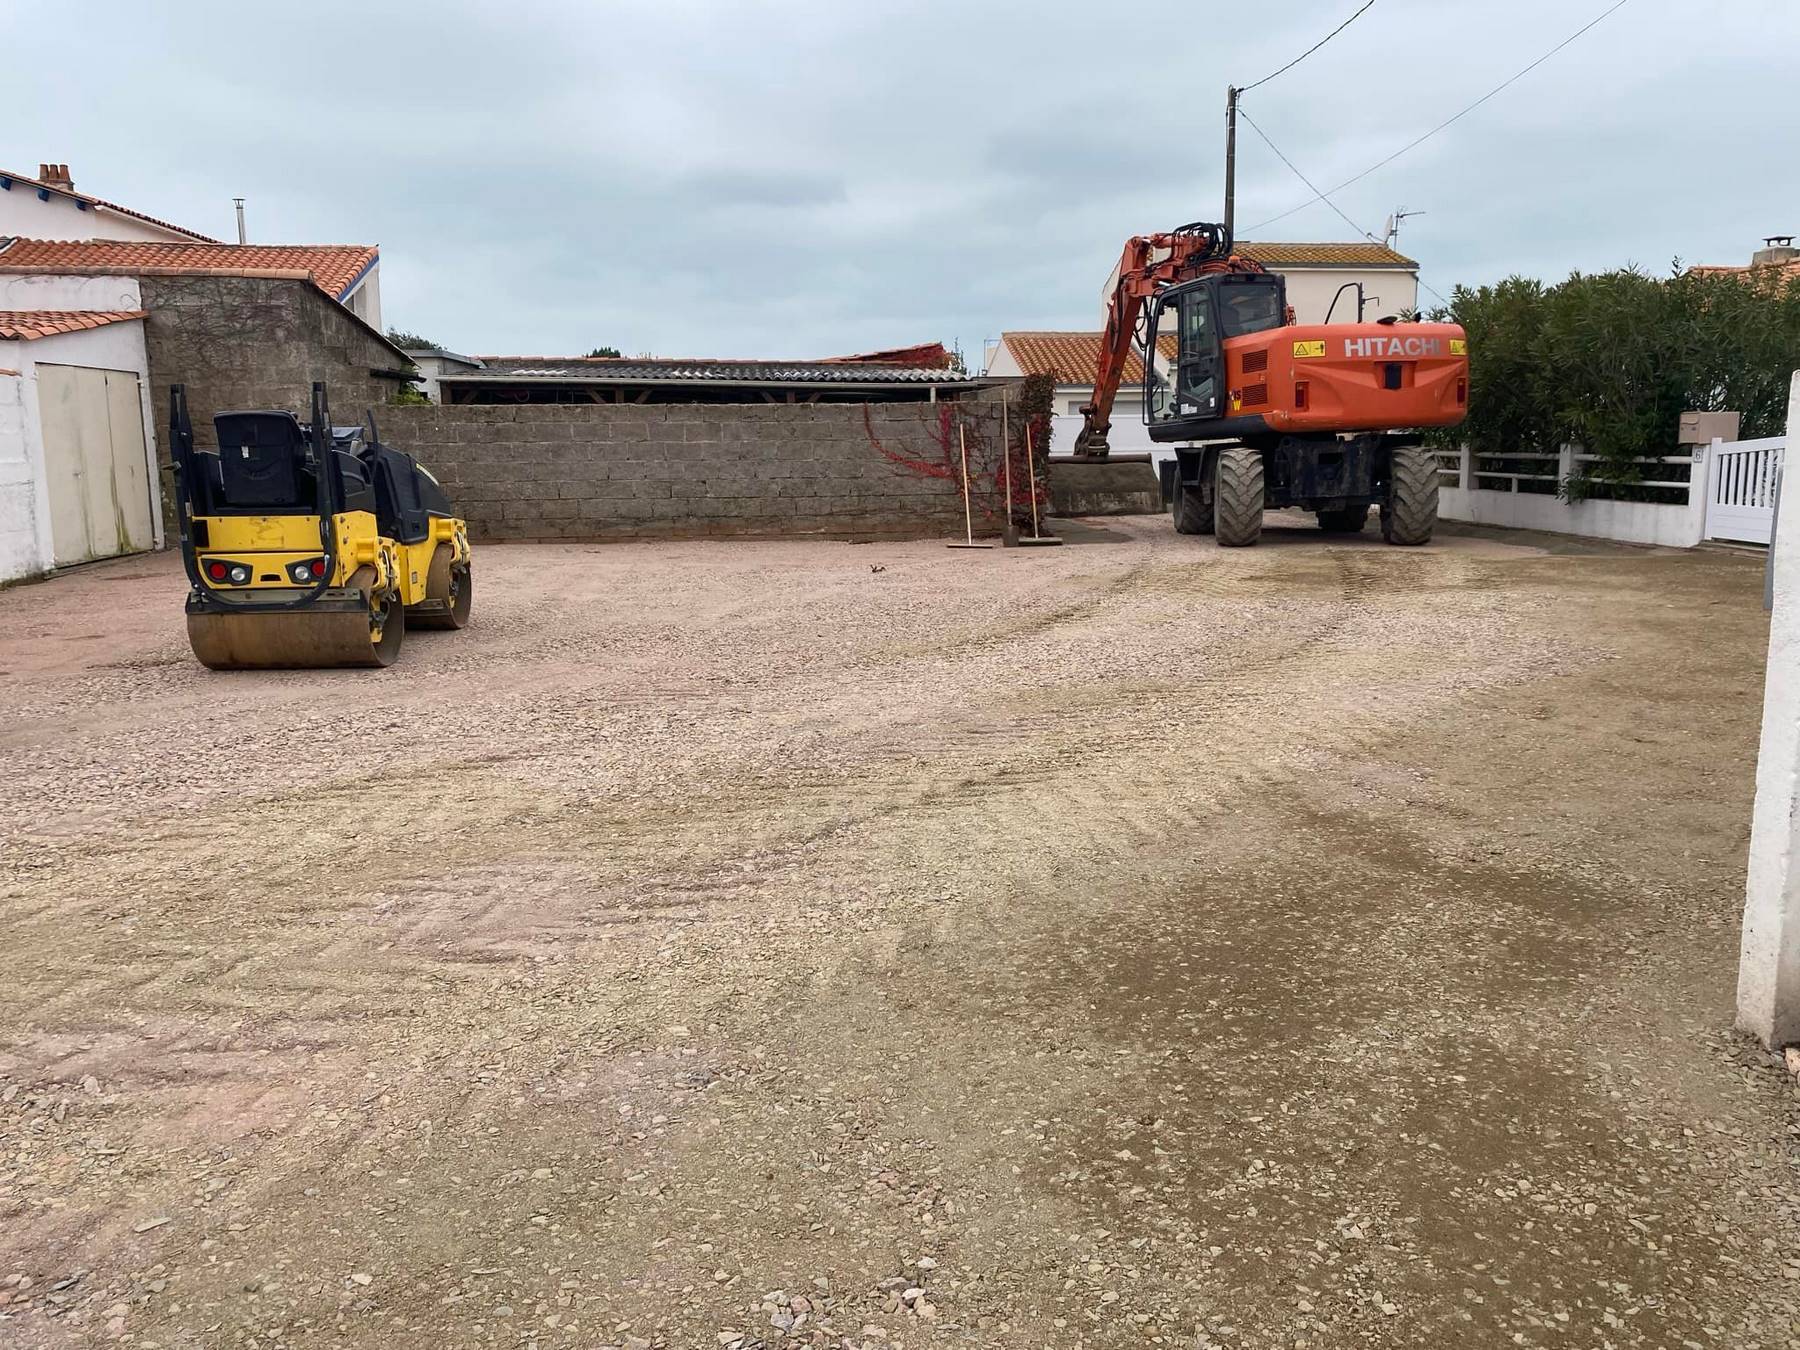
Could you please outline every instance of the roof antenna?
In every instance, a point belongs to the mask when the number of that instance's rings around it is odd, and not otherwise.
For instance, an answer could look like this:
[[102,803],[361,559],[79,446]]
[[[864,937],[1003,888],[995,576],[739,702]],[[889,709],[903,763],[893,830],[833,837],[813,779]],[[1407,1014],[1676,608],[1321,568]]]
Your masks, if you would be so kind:
[[247,243],[247,239],[244,208],[246,199],[242,197],[233,197],[236,213],[238,244],[243,245]]

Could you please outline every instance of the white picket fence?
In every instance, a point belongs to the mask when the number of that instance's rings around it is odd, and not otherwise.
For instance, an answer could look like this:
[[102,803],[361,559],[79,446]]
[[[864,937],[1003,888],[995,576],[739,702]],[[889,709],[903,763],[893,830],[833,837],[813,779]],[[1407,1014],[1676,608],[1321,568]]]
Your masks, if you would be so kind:
[[1628,501],[1595,494],[1573,502],[1558,494],[1563,485],[1582,476],[1600,459],[1567,446],[1557,453],[1478,454],[1466,448],[1440,454],[1440,515],[1442,519],[1667,546],[1692,547],[1710,539],[1768,545],[1772,536],[1775,496],[1780,482],[1785,440],[1778,437],[1744,442],[1715,441],[1683,455],[1642,458],[1632,461],[1641,477],[1631,486],[1654,490],[1664,501]]

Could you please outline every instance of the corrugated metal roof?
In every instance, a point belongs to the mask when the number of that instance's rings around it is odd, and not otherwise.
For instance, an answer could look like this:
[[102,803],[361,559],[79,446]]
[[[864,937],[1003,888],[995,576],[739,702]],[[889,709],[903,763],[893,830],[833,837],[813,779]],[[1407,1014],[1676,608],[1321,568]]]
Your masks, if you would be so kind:
[[867,362],[601,358],[562,358],[483,356],[483,370],[442,375],[443,383],[490,383],[525,380],[596,384],[669,382],[726,383],[950,384],[972,379],[941,368],[894,365]]

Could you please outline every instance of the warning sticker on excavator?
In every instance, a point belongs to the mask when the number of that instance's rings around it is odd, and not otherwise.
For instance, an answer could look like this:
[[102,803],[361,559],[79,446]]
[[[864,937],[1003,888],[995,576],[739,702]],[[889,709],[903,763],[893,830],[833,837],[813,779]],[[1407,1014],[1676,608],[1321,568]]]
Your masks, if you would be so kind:
[[1292,350],[1294,358],[1321,358],[1325,356],[1326,344],[1324,340],[1307,340],[1293,342]]
[[1449,344],[1450,354],[1454,356],[1467,356],[1467,343],[1465,339],[1450,339]]

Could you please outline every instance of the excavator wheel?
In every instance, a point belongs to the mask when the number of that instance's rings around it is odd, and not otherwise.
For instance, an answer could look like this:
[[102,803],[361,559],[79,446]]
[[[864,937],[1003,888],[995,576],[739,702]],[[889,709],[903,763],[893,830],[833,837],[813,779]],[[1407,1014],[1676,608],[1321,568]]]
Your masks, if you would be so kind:
[[1265,479],[1263,459],[1260,452],[1243,446],[1232,446],[1220,451],[1215,465],[1214,518],[1216,543],[1224,548],[1254,545],[1260,537],[1265,501]]
[[1385,541],[1391,545],[1415,546],[1430,542],[1437,520],[1439,497],[1439,469],[1434,457],[1421,446],[1402,446],[1393,450],[1388,497],[1381,507],[1381,529]]
[[1369,514],[1369,506],[1360,506],[1321,510],[1316,513],[1319,527],[1324,533],[1350,534],[1359,533],[1365,528]]
[[1214,526],[1212,510],[1208,507],[1198,489],[1188,487],[1181,482],[1180,472],[1177,468],[1175,475],[1171,507],[1172,518],[1176,531],[1180,534],[1201,535],[1212,533]]
[[201,663],[214,670],[344,668],[384,668],[393,664],[401,648],[405,627],[404,608],[385,597],[371,596],[366,611],[296,609],[290,612],[250,613],[191,613],[186,617],[190,646]]
[[408,624],[415,629],[449,631],[459,630],[467,625],[471,613],[473,588],[471,563],[452,564],[449,546],[441,546],[435,552],[428,572],[425,605],[408,610]]

